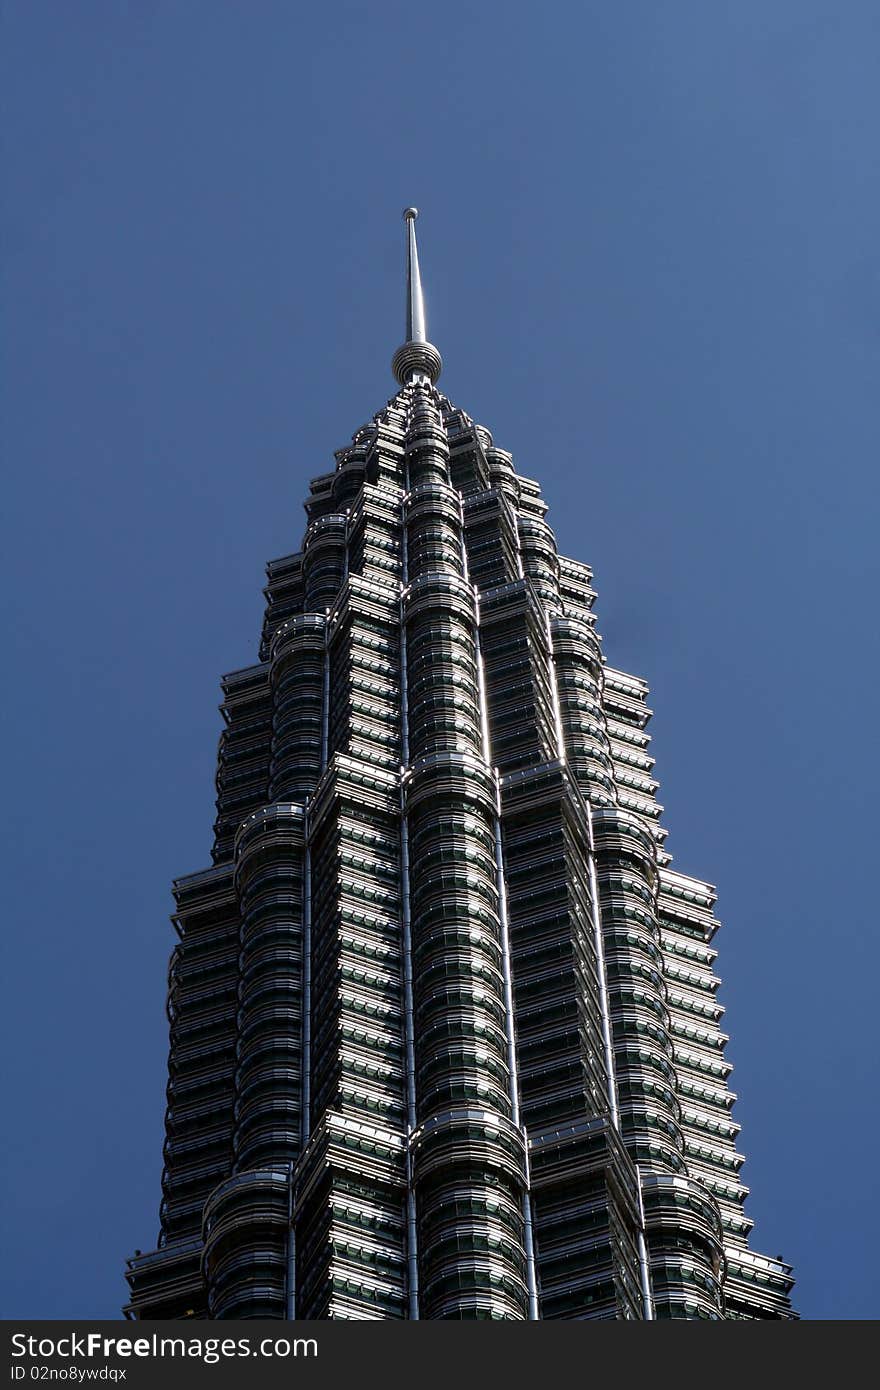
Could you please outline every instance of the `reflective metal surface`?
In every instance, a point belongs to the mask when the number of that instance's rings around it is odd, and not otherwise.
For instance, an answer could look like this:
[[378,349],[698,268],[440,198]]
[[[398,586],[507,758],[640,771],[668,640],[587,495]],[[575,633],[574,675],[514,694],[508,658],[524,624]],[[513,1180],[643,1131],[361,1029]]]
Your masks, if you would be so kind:
[[645,681],[607,665],[596,629],[590,568],[559,554],[540,489],[486,431],[436,389],[440,357],[427,341],[413,209],[407,210],[407,341],[394,359],[402,389],[335,455],[335,467],[311,481],[302,549],[270,563],[259,663],[224,676],[213,867],[175,881],[177,943],[169,967],[170,1056],[159,1248],[128,1260],[129,1317],[576,1320],[790,1318],[791,1267],[751,1251],[715,965],[714,888],[672,868],[656,796]]
[[425,306],[420,272],[415,224],[419,210],[409,206],[403,214],[406,223],[407,249],[406,339],[394,357],[391,368],[401,385],[416,381],[436,383],[442,370],[442,360],[439,352],[427,339]]

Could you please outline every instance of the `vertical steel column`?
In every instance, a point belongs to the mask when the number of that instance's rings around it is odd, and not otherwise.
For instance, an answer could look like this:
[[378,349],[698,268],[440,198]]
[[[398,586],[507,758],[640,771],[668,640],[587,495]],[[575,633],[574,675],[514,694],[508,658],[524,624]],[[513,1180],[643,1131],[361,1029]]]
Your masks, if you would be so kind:
[[[521,1121],[518,1069],[515,1034],[508,909],[503,860],[500,779],[498,771],[494,769],[496,792],[496,811],[494,824],[496,880],[499,900],[499,917],[501,936],[505,1023],[508,1053],[509,1085],[512,1122],[523,1134],[526,1159],[526,1185],[522,1200],[524,1228],[524,1247],[526,1258],[526,1279],[528,1295],[528,1320],[539,1320],[539,1316],[528,1154],[528,1139]],[[482,655],[478,648],[478,661],[482,668]]]
[[[306,1151],[310,1136],[311,1042],[311,861],[309,841],[309,807],[307,802],[304,812],[303,903],[302,959],[303,963],[302,988],[302,1024],[300,1150],[301,1155]],[[290,1163],[288,1177],[288,1234],[286,1288],[286,1320],[296,1320],[296,1243],[294,1219],[295,1198],[294,1185],[294,1164]]]
[[286,1281],[286,1320],[291,1321],[295,1320],[296,1312],[296,1285],[295,1276],[296,1250],[294,1220],[294,1177],[295,1165],[291,1161],[288,1167],[288,1231]]
[[654,1320],[655,1316],[648,1256],[645,1234],[645,1215],[642,1195],[641,1174],[639,1166],[635,1165],[637,1184],[639,1219],[638,1248],[642,1293],[644,1316],[645,1320]]
[[310,1136],[311,1039],[311,857],[309,840],[310,828],[307,805],[306,809],[305,840],[303,871],[303,992],[302,1015],[302,1078],[301,1151],[305,1152]]
[[401,737],[400,826],[401,860],[401,908],[404,1002],[407,1141],[406,1152],[406,1194],[408,1311],[410,1320],[419,1320],[419,1281],[417,1219],[412,1164],[411,1137],[416,1128],[416,1105],[413,986],[410,896],[410,869],[408,825],[405,804],[405,782],[409,761],[408,698],[406,631],[404,610],[408,573],[406,520],[406,495],[401,505],[400,681]]
[[[304,867],[303,960],[303,1128],[302,1148],[304,1152],[310,1137],[311,1059],[311,978],[312,972],[311,949],[311,871],[310,828],[307,804],[306,811],[306,833]],[[320,770],[322,774],[326,770],[328,759],[330,689],[330,669],[329,660],[330,626],[328,609],[325,616],[325,637],[323,662],[321,751]]]
[[501,929],[502,967],[505,1015],[505,1030],[507,1041],[509,1072],[509,1089],[512,1111],[512,1119],[517,1128],[521,1127],[518,1073],[515,1038],[509,932],[509,923],[504,875],[500,809],[500,787],[499,776],[496,769],[495,774],[497,805],[494,828],[496,881],[499,895],[499,917]]
[[[600,982],[600,1005],[603,1042],[606,1065],[608,1094],[612,1125],[620,1133],[620,1121],[608,1000],[607,976],[597,880],[591,803],[587,800],[587,819],[589,839],[589,870],[595,950]],[[654,1320],[654,1308],[645,1233],[645,1218],[642,1196],[640,1170],[636,1164],[639,1227],[637,1233],[637,1242],[644,1320]]]
[[[539,1320],[533,1227],[528,1159],[528,1139],[521,1122],[515,1031],[506,882],[504,877],[501,808],[500,776],[497,769],[493,769],[496,797],[494,821],[494,851],[502,957],[502,975],[512,1123],[523,1132],[526,1161],[526,1186],[522,1199],[529,1320]],[[484,661],[481,642],[480,615],[480,597],[478,589],[474,586],[476,619],[475,642],[483,758],[491,768],[491,744],[488,720]],[[464,540],[462,538],[462,562],[467,579],[467,561]]]
[[523,1197],[524,1235],[524,1245],[526,1257],[526,1271],[529,1307],[528,1320],[540,1320],[540,1312],[537,1285],[536,1264],[534,1243],[533,1214],[530,1187],[530,1162],[528,1148],[528,1140],[524,1132],[525,1144],[526,1181],[527,1185]]
[[322,774],[326,768],[328,760],[329,732],[330,678],[330,669],[329,650],[331,633],[330,628],[330,610],[328,609],[325,618],[325,636],[323,666],[322,708],[321,758],[320,769]]
[[607,1092],[612,1123],[616,1130],[620,1132],[620,1124],[614,1058],[608,1001],[608,991],[603,932],[601,924],[598,884],[595,863],[595,855],[591,803],[587,801],[587,821],[589,845],[589,874],[594,944],[600,987],[600,1003],[601,1025],[607,1080]]

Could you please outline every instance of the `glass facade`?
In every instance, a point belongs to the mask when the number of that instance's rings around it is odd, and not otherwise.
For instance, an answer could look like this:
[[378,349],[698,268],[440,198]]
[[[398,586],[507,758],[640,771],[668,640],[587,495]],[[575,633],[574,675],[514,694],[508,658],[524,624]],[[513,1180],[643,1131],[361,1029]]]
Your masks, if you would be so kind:
[[130,1318],[489,1319],[792,1318],[790,1266],[751,1252],[714,966],[714,889],[671,868],[652,775],[645,682],[607,666],[596,630],[590,568],[559,555],[538,484],[516,472],[511,456],[436,387],[440,357],[428,342],[408,341],[395,357],[401,389],[311,486],[302,550],[269,564],[260,663],[224,677],[213,867],[175,882],[177,944],[169,968],[170,1059],[158,1249],[129,1259]]

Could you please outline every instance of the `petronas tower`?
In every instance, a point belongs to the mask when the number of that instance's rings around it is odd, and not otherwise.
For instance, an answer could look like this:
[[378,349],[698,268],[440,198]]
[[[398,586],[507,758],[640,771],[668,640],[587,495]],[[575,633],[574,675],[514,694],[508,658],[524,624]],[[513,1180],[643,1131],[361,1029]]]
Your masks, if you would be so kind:
[[269,564],[260,663],[224,676],[213,866],[175,881],[177,943],[169,967],[170,1060],[158,1249],[128,1260],[129,1317],[240,1319],[790,1319],[791,1267],[751,1250],[714,964],[714,888],[671,868],[651,769],[646,682],[606,664],[597,633],[589,566],[559,555],[538,483],[516,471],[511,455],[438,389],[441,355],[427,339],[412,209],[408,209],[407,336],[392,362],[399,390],[336,456],[335,469],[311,482],[302,549]]

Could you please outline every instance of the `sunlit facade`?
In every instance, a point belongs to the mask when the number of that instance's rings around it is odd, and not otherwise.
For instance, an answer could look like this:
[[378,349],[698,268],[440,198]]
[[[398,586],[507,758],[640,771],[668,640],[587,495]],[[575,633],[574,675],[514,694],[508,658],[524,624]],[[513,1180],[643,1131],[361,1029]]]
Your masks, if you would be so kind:
[[438,389],[441,361],[425,332],[412,209],[408,211],[408,334],[394,361],[399,391],[336,455],[335,469],[311,482],[302,549],[269,564],[260,663],[224,677],[213,866],[175,881],[177,943],[169,967],[170,1056],[159,1247],[128,1260],[131,1318],[500,1319],[790,1318],[791,1267],[751,1251],[715,970],[714,888],[671,868],[652,774],[646,682],[607,666],[597,631],[590,567],[559,555],[538,483],[516,471],[511,455]]

